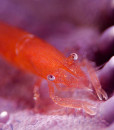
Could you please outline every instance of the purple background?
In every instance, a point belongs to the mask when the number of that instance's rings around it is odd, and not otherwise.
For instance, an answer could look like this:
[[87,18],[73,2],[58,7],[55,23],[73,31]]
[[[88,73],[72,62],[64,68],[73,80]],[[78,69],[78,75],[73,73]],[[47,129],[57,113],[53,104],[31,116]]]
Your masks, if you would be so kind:
[[48,93],[48,89],[46,81],[43,81],[40,92],[41,92],[41,101],[39,107],[39,111],[37,114],[33,112],[33,107],[34,105],[32,89],[33,91],[34,82],[37,77],[19,70],[13,66],[9,65],[4,59],[0,58],[0,112],[7,111],[9,115],[8,117],[3,119],[0,116],[0,128],[9,130],[12,128],[18,130],[43,130],[47,129],[62,130],[76,129],[80,130],[84,129],[85,130],[103,130],[101,129],[113,130],[114,124],[113,125],[114,119],[114,99],[113,95],[114,85],[114,57],[112,57],[114,54],[114,0],[69,0],[16,0],[0,0],[0,21],[3,21],[12,25],[23,29],[45,40],[54,46],[61,51],[67,56],[72,52],[77,52],[80,57],[85,57],[97,64],[98,69],[98,65],[104,65],[97,71],[103,88],[105,89],[108,94],[109,98],[106,102],[100,102],[97,100],[93,101],[97,106],[97,115],[92,117],[86,115],[80,111],[76,112],[70,109],[67,110],[54,104],[49,97]]

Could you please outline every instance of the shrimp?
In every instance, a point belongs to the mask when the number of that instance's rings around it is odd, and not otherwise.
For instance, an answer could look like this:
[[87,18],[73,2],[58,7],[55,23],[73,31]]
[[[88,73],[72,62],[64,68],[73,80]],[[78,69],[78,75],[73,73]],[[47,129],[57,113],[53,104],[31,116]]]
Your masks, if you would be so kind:
[[[19,68],[32,73],[39,77],[40,77],[47,80],[49,88],[49,93],[52,100],[57,104],[64,107],[73,108],[83,109],[85,112],[91,115],[93,115],[96,113],[92,109],[94,106],[86,101],[73,99],[70,97],[63,97],[59,95],[56,95],[56,91],[63,92],[69,91],[77,88],[81,88],[94,89],[97,96],[99,100],[107,100],[108,97],[106,93],[101,87],[100,83],[95,71],[92,66],[91,66],[87,60],[79,61],[78,60],[78,56],[76,53],[72,53],[69,57],[66,57],[60,52],[52,46],[44,41],[31,34],[16,28],[3,23],[0,23],[0,55],[2,56],[8,61]],[[39,93],[40,81],[38,81],[35,86],[34,89],[34,100],[37,102],[39,98]],[[88,74],[88,76],[82,68],[85,66],[86,67]],[[89,84],[91,84],[91,88]],[[88,77],[89,74],[89,79]]]

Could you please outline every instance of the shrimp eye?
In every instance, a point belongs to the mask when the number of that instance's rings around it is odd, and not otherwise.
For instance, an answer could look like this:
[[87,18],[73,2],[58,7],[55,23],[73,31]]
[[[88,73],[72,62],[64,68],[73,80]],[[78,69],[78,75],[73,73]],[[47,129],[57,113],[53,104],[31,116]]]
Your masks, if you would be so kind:
[[71,53],[70,55],[71,57],[74,61],[78,59],[78,55],[75,53]]
[[55,80],[55,76],[54,76],[50,74],[47,76],[47,79],[51,81]]

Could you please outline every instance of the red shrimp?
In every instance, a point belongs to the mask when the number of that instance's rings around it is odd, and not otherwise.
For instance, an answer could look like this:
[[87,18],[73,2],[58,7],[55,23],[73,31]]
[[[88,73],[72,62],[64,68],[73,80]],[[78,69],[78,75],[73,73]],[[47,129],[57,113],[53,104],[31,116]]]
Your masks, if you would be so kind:
[[[6,24],[0,23],[0,55],[4,57],[5,59],[19,68],[32,73],[39,77],[40,77],[47,80],[48,82],[50,98],[57,104],[64,107],[73,108],[77,108],[82,109],[87,113],[91,115],[93,115],[96,113],[92,109],[94,106],[86,101],[73,99],[69,97],[62,97],[55,94],[56,89],[60,91],[60,92],[67,91],[78,88],[85,88],[94,89],[99,100],[107,100],[107,96],[106,92],[102,89],[98,78],[96,74],[96,73],[87,60],[83,60],[82,62],[78,61],[78,57],[76,53],[72,53],[69,57],[66,57],[60,52],[52,46],[44,41],[38,38],[31,34]],[[39,96],[39,86],[41,85],[38,85],[34,87],[34,99],[37,103]],[[82,68],[82,67],[86,67],[89,77],[89,79],[87,75]],[[93,87],[90,87],[90,83],[91,85]],[[40,84],[40,82],[37,83]]]

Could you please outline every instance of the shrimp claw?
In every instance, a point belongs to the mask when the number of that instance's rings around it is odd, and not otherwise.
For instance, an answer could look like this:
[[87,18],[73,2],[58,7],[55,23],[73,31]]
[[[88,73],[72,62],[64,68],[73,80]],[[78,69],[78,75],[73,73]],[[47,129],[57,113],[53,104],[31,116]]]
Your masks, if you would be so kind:
[[55,95],[54,91],[54,87],[50,86],[49,87],[50,96],[54,102],[58,105],[65,107],[72,108],[83,109],[87,114],[91,115],[95,115],[96,113],[93,109],[93,108],[97,108],[96,107],[89,103],[85,101],[77,100],[70,98],[63,98]]
[[104,100],[102,99],[107,100],[108,98],[108,96],[105,91],[101,88],[99,89],[96,90],[97,97],[98,95],[99,100]]

